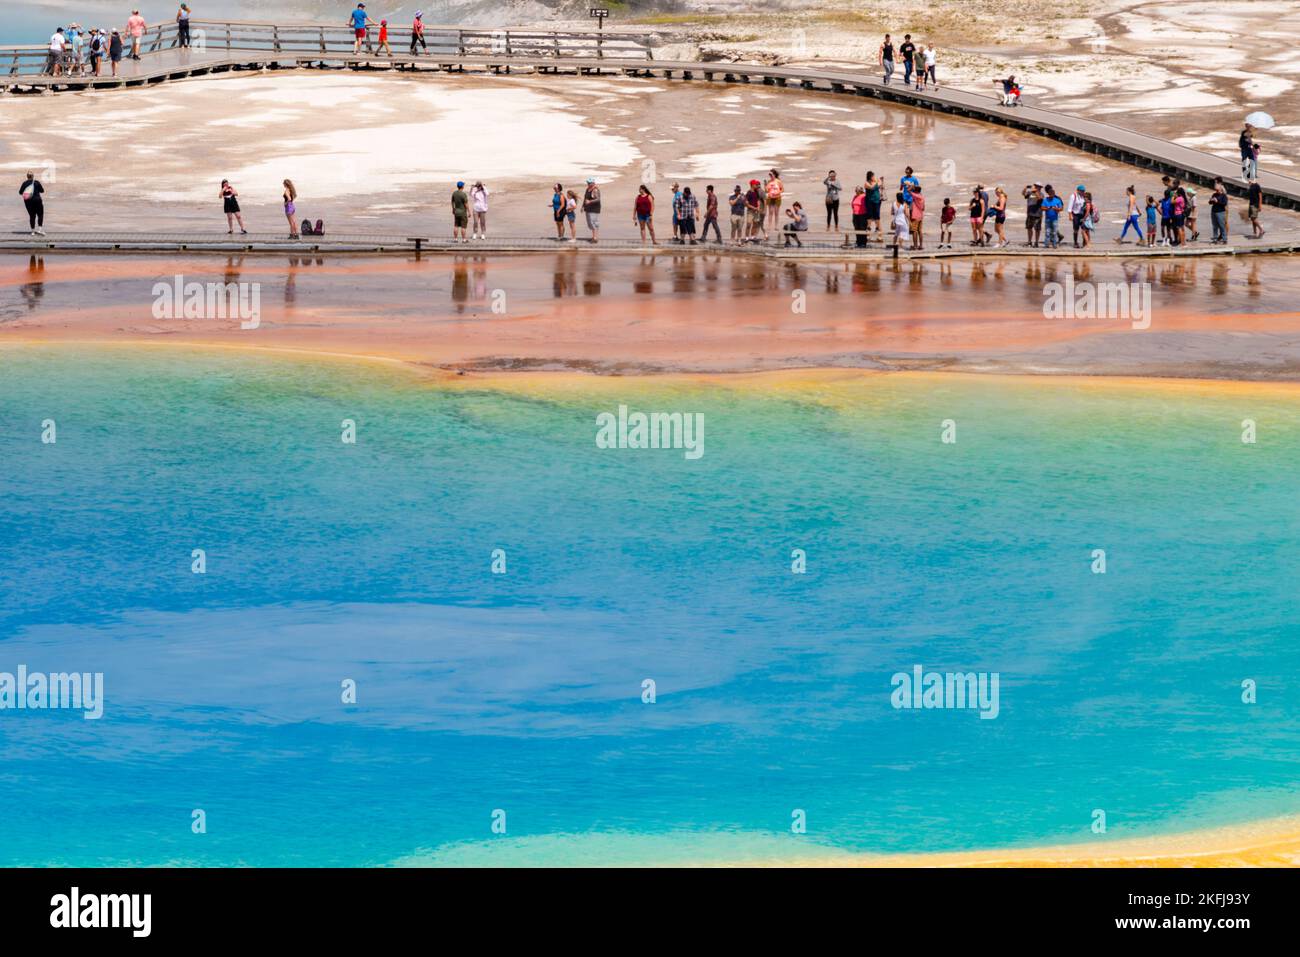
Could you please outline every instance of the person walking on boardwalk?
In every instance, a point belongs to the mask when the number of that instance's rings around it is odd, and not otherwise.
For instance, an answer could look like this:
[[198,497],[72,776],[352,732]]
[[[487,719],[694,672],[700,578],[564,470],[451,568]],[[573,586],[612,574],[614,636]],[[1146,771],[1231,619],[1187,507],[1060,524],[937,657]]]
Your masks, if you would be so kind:
[[1248,216],[1252,229],[1252,238],[1261,238],[1265,235],[1265,231],[1260,224],[1259,219],[1263,203],[1263,193],[1257,179],[1251,179],[1248,190]]
[[778,232],[781,228],[780,219],[784,190],[784,186],[778,170],[771,169],[765,185],[767,216],[767,224],[765,232],[770,233]]
[[1129,185],[1126,189],[1126,196],[1127,208],[1125,222],[1120,236],[1116,239],[1116,243],[1124,243],[1130,227],[1135,232],[1137,244],[1141,244],[1143,236],[1139,213],[1139,206],[1134,185]]
[[300,238],[296,212],[296,189],[290,179],[284,179],[283,184],[283,193],[282,197],[285,216],[289,225],[289,240],[296,240]]
[[562,183],[554,183],[551,205],[552,214],[556,230],[556,240],[564,240],[564,225],[566,217],[566,198]]
[[925,57],[924,50],[918,45],[914,52],[913,58],[916,81],[916,91],[920,91],[924,88],[927,72],[925,62]]
[[672,234],[672,241],[677,242],[680,238],[680,227],[678,215],[678,210],[682,194],[681,185],[677,182],[673,182],[671,189],[671,197],[670,201],[672,212],[671,224]]
[[582,202],[582,207],[587,227],[590,232],[590,242],[594,244],[598,243],[601,207],[601,194],[594,177],[588,177],[586,188]]
[[386,19],[381,19],[380,23],[378,40],[376,50],[377,54],[392,57],[392,51],[388,39],[388,25]]
[[645,245],[648,229],[650,245],[657,245],[653,221],[654,205],[654,197],[647,185],[641,184],[634,202],[633,219],[635,225],[639,227],[641,242]]
[[1076,248],[1080,246],[1080,230],[1082,229],[1083,215],[1085,204],[1085,186],[1080,183],[1070,198],[1067,210],[1070,216],[1072,228],[1073,244]]
[[453,216],[453,242],[458,241],[468,243],[467,231],[469,218],[469,198],[464,189],[465,181],[457,181],[456,187],[451,196],[451,205]]
[[937,76],[936,69],[937,55],[932,43],[927,43],[924,55],[924,63],[930,86],[937,89]]
[[46,235],[43,227],[44,211],[43,198],[44,188],[40,181],[36,179],[34,173],[28,172],[25,179],[19,189],[29,220],[29,227],[32,235]]
[[745,223],[745,199],[743,190],[740,184],[736,184],[728,200],[730,212],[730,242],[735,245],[740,245],[744,243]]
[[826,210],[826,230],[839,229],[839,211],[841,200],[842,185],[838,179],[836,170],[830,170],[824,179],[823,184],[826,190],[825,200]]
[[119,65],[123,55],[123,42],[119,31],[113,29],[109,44],[109,56],[111,67],[111,76],[117,77]]
[[1060,245],[1059,218],[1064,208],[1063,201],[1056,194],[1052,186],[1048,183],[1044,188],[1045,195],[1041,205],[1044,223],[1044,246],[1055,249]]
[[238,193],[227,179],[222,179],[220,190],[220,196],[223,202],[223,210],[226,215],[228,223],[228,234],[233,234],[234,228],[237,221],[242,235],[247,233],[242,217],[242,213],[237,199]]
[[412,55],[416,54],[417,43],[423,52],[427,53],[427,45],[424,35],[424,25],[421,11],[417,11],[414,16],[411,28],[410,48],[408,52]]
[[135,9],[126,24],[128,33],[131,38],[132,46],[131,59],[140,61],[140,47],[142,38],[147,28],[146,20],[140,15],[139,9]]
[[1209,201],[1211,210],[1212,228],[1212,244],[1226,244],[1228,240],[1228,218],[1227,214],[1228,196],[1226,189],[1222,180],[1216,180],[1214,191]]
[[1083,197],[1083,206],[1080,227],[1081,231],[1082,249],[1090,247],[1094,230],[1099,221],[1099,216],[1091,192],[1084,192]]
[[182,3],[179,7],[176,17],[177,28],[178,32],[178,45],[182,48],[189,48],[191,45],[190,22],[191,11],[187,4]]
[[886,34],[879,50],[878,61],[883,71],[883,85],[890,85],[895,68],[894,47],[890,35]]
[[359,55],[362,43],[365,42],[367,53],[373,52],[367,35],[367,25],[371,23],[366,12],[364,2],[358,2],[357,6],[351,13],[349,17],[349,23],[354,32],[354,55]]
[[904,87],[910,85],[912,72],[914,65],[914,58],[916,47],[912,41],[910,34],[905,34],[903,42],[898,49],[899,54],[902,60],[902,65],[904,73],[903,80]]
[[471,219],[472,239],[487,239],[486,223],[489,201],[489,191],[481,180],[476,180],[470,191],[471,209]]
[[701,242],[708,242],[708,230],[712,227],[717,242],[721,244],[722,240],[718,222],[719,214],[718,198],[713,185],[707,185],[706,190],[705,215],[703,220],[700,238]]

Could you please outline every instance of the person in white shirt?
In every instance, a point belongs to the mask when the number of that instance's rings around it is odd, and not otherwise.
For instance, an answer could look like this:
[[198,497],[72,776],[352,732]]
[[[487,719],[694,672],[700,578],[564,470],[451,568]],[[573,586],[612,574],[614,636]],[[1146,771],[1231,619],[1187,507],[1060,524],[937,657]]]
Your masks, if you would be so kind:
[[46,71],[56,76],[60,74],[62,69],[62,57],[66,42],[63,28],[59,27],[51,37],[49,42],[46,65]]
[[486,239],[486,217],[488,210],[488,190],[480,180],[475,182],[470,191],[472,221],[473,239],[481,238]]
[[936,53],[932,43],[928,43],[924,53],[924,62],[926,71],[931,86],[937,87],[936,70]]
[[1080,245],[1080,233],[1083,223],[1083,215],[1087,205],[1084,185],[1078,185],[1075,192],[1071,195],[1067,207],[1071,220],[1073,235],[1073,243],[1076,248]]

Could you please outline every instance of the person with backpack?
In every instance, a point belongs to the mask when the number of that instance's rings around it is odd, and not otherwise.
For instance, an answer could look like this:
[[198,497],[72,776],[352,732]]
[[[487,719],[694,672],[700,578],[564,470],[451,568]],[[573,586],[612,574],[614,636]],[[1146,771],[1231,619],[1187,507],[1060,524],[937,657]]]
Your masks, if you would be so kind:
[[101,75],[101,69],[102,61],[107,53],[107,39],[104,33],[97,28],[92,28],[90,51],[90,60],[92,75],[97,77]]
[[767,238],[764,215],[764,193],[761,183],[756,179],[751,179],[750,188],[745,195],[747,222],[745,241],[749,243],[758,243],[760,231],[763,235],[763,239]]
[[43,226],[44,213],[43,198],[44,188],[33,172],[28,172],[25,179],[19,189],[29,220],[29,227],[32,235],[46,235]]

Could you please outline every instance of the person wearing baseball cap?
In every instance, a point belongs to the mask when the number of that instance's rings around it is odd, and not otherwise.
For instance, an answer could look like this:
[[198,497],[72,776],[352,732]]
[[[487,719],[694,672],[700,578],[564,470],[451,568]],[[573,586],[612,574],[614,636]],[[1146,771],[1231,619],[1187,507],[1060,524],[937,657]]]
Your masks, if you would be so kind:
[[764,224],[764,197],[760,181],[752,178],[749,183],[749,189],[745,194],[746,226],[744,238],[746,242],[753,243],[759,242],[759,232],[766,240],[766,230]]
[[1070,216],[1073,236],[1073,244],[1076,248],[1080,246],[1080,231],[1083,226],[1084,213],[1087,203],[1085,195],[1086,187],[1081,184],[1076,187],[1075,191],[1070,197],[1067,210]]
[[464,180],[458,180],[451,198],[453,217],[453,242],[457,241],[469,243],[467,232],[469,216],[469,198],[464,189]]
[[367,15],[364,2],[358,2],[357,6],[349,16],[349,22],[354,32],[354,54],[359,54],[362,41],[366,41],[367,52],[372,52],[367,36],[367,25],[372,22]]

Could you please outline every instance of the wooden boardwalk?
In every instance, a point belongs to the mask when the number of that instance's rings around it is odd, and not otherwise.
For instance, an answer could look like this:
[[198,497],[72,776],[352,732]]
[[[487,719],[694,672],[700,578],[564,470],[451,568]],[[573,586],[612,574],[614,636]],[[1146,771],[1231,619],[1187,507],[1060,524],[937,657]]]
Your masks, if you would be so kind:
[[339,254],[461,255],[559,253],[578,255],[724,255],[728,257],[852,261],[1012,258],[1160,259],[1251,254],[1280,254],[1300,252],[1300,233],[1259,241],[1236,237],[1225,247],[1201,243],[1175,248],[1099,243],[1085,250],[1066,245],[1053,249],[1015,244],[1002,248],[961,246],[954,249],[900,250],[896,257],[892,248],[875,242],[864,248],[846,244],[834,234],[814,234],[804,239],[804,247],[784,246],[777,242],[741,246],[713,243],[683,245],[667,242],[649,247],[634,239],[602,239],[598,245],[583,239],[573,242],[539,237],[505,236],[462,243],[446,237],[412,236],[405,234],[340,234],[289,240],[284,233],[253,233],[242,235],[203,233],[56,232],[45,236],[0,233],[0,252],[25,253],[107,253],[128,252],[316,255]]
[[[196,21],[207,37],[202,48],[178,49],[166,26],[158,29],[141,61],[123,61],[117,77],[54,77],[30,71],[34,48],[0,48],[0,65],[9,51],[25,50],[14,56],[10,74],[0,74],[0,91],[67,91],[137,86],[229,71],[279,69],[331,69],[377,70],[407,77],[419,72],[519,72],[561,76],[606,74],[744,84],[750,83],[873,98],[993,123],[1043,136],[1079,149],[1204,186],[1219,176],[1234,196],[1247,192],[1238,162],[1105,123],[1031,106],[1003,107],[996,95],[948,87],[917,91],[899,82],[886,86],[876,74],[812,67],[655,60],[647,36],[609,32],[603,35],[509,31],[440,31],[427,54],[408,55],[405,31],[394,30],[392,56],[355,56],[346,29],[313,25],[293,28],[259,24],[237,25],[234,33],[226,22]],[[1262,170],[1258,179],[1268,204],[1300,210],[1300,179]],[[312,33],[310,39],[291,38],[292,28]]]

